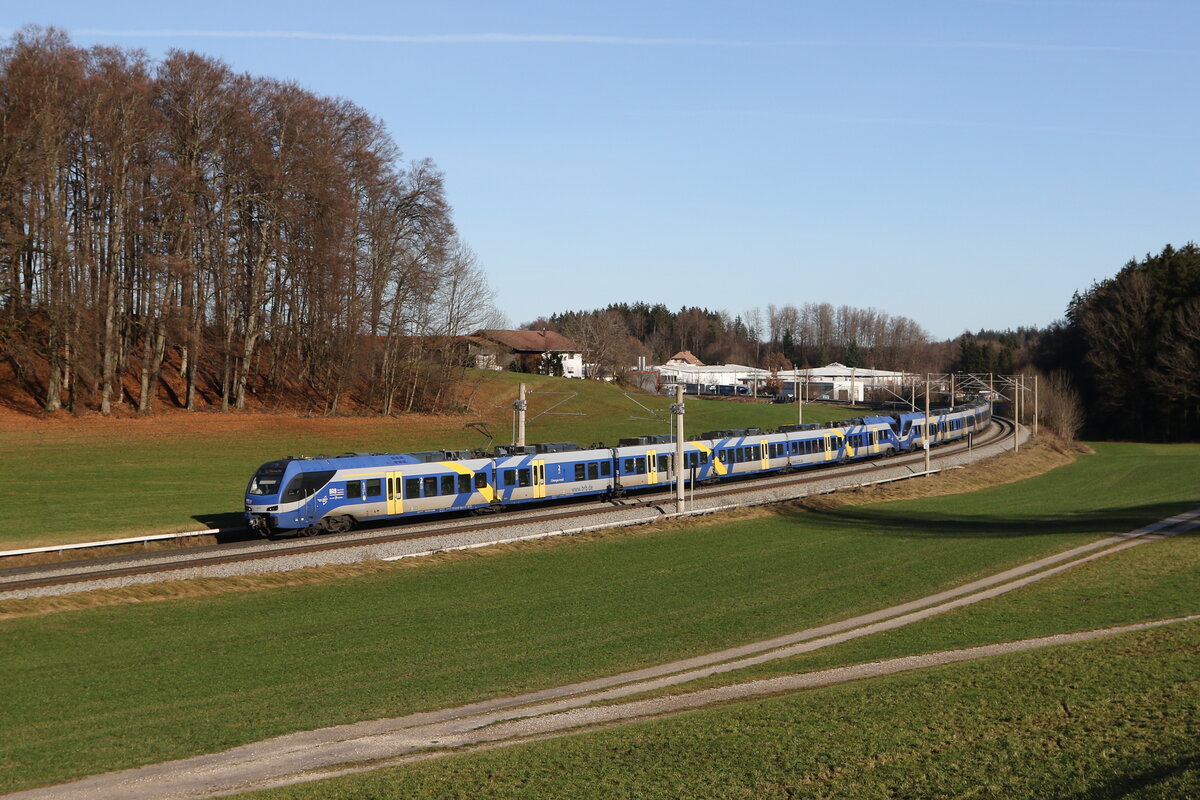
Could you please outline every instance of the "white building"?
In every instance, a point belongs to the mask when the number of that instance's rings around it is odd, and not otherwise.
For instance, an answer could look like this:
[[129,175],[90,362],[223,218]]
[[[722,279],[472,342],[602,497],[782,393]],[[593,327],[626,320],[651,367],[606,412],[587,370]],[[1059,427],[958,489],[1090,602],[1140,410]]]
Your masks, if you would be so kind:
[[900,395],[904,386],[911,385],[914,376],[903,372],[863,368],[849,367],[838,362],[834,362],[823,367],[779,372],[779,378],[783,383],[782,392],[814,400],[848,401],[862,402],[869,389],[885,388]]
[[[868,389],[885,388],[902,395],[902,389],[913,382],[913,376],[903,372],[851,367],[835,362],[823,367],[778,372],[777,378],[782,384],[782,393],[814,400],[863,402]],[[652,368],[659,373],[659,387],[673,388],[678,383],[696,387],[693,393],[720,395],[736,394],[745,396],[764,393],[768,382],[773,377],[770,371],[734,364],[714,366],[689,363],[677,356],[664,365]]]

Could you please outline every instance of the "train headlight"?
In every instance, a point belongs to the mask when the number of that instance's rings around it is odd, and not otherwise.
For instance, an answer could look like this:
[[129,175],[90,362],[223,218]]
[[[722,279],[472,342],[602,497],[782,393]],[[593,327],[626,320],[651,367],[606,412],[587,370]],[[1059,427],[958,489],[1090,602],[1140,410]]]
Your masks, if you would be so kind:
[[270,512],[278,511],[279,508],[278,505],[274,505],[268,507],[267,511]]

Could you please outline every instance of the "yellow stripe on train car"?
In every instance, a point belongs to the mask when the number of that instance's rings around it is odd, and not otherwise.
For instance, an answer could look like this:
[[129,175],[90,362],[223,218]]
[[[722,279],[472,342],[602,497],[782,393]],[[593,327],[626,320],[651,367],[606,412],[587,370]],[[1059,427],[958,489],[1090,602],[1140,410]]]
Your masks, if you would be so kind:
[[494,502],[495,494],[495,488],[489,484],[485,483],[484,487],[478,489],[474,485],[474,477],[476,473],[471,469],[460,463],[452,462],[438,462],[438,465],[459,474],[471,476],[472,482],[473,492],[478,492],[486,502],[490,503]]
[[692,442],[699,450],[709,455],[715,473],[719,476],[726,475],[728,471],[727,468],[710,447],[700,442]]

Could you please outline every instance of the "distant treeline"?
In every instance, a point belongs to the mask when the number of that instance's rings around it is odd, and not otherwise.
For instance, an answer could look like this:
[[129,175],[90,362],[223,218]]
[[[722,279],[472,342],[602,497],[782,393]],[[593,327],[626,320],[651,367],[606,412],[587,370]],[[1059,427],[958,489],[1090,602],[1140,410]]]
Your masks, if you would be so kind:
[[61,31],[27,28],[0,49],[0,344],[10,367],[47,408],[96,408],[105,413],[123,402],[151,411],[167,364],[178,387],[173,401],[190,410],[200,403],[242,408],[249,392],[289,391],[322,399],[328,411],[349,395],[386,413],[398,402],[409,408],[436,405],[441,385],[420,336],[460,333],[486,323],[491,295],[470,253],[457,240],[440,173],[430,161],[402,162],[399,149],[380,122],[347,100],[317,96],[292,83],[234,73],[224,63],[195,53],[174,51],[155,63],[138,50],[75,47]]
[[688,351],[707,364],[731,363],[782,368],[820,366],[836,360],[850,366],[919,371],[934,369],[942,360],[939,348],[931,342],[929,334],[913,321],[874,310],[827,304],[783,305],[751,310],[741,315],[689,306],[674,312],[662,304],[621,303],[595,310],[562,312],[527,324],[532,330],[544,327],[564,333],[584,349],[584,362],[599,364],[607,373],[618,373],[636,362],[639,355],[660,364],[679,351]]
[[1167,245],[1159,255],[1148,255],[1140,262],[1131,261],[1114,277],[1100,282],[1072,299],[1065,318],[1042,335],[1036,360],[1047,371],[1060,370],[1070,375],[1085,402],[1089,432],[1107,437],[1165,441],[1200,440],[1200,248],[1191,242],[1179,250]]

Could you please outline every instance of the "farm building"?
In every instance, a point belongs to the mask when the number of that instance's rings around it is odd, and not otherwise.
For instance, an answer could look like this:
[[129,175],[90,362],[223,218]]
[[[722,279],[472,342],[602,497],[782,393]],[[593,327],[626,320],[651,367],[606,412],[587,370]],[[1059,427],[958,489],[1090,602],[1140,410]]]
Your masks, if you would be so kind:
[[543,374],[560,374],[565,377],[582,378],[584,374],[582,351],[576,344],[559,333],[545,330],[540,331],[483,329],[466,338],[471,342],[477,367],[487,369],[507,369],[516,364],[521,371]]

